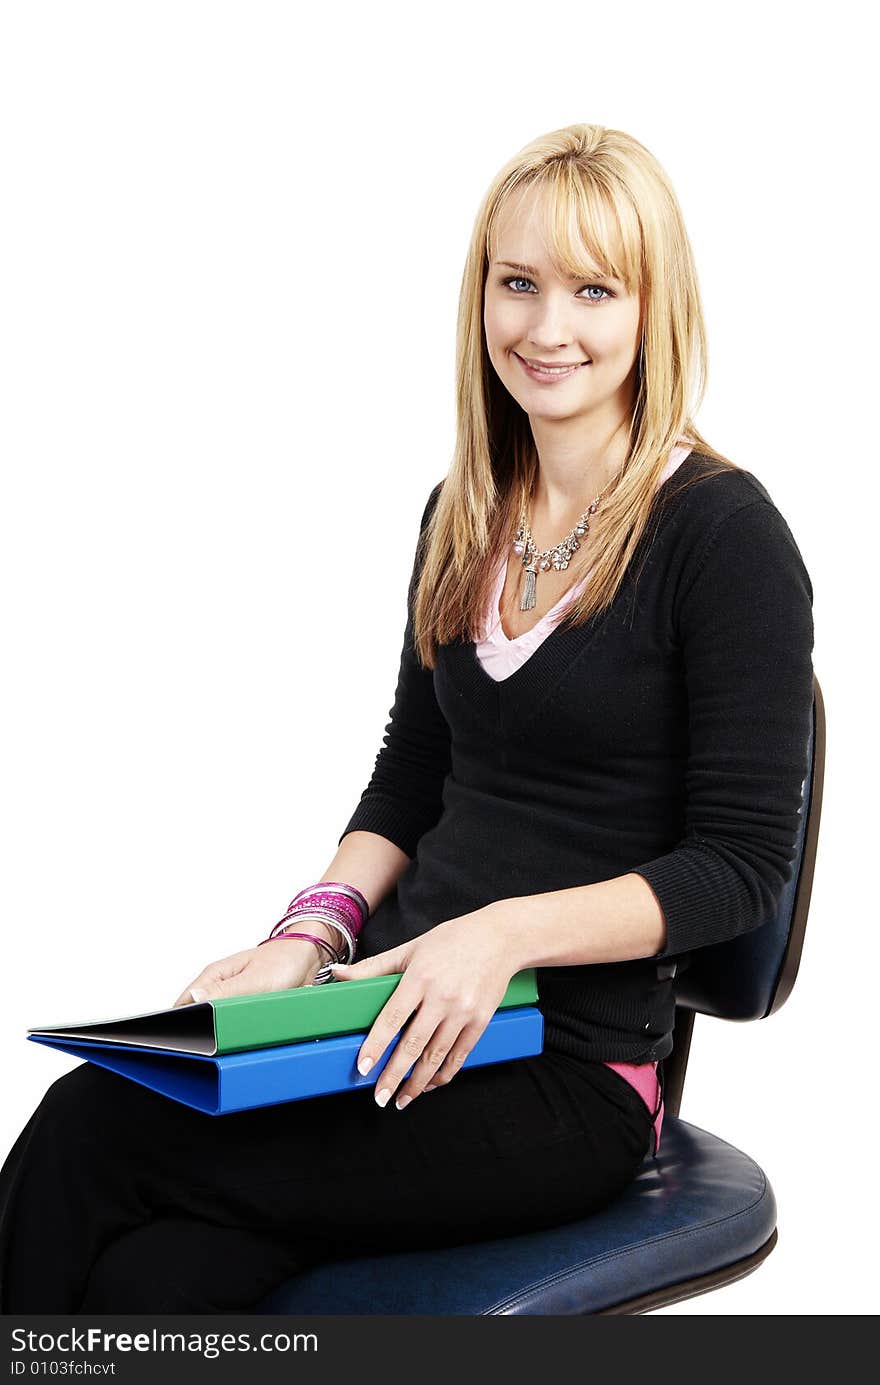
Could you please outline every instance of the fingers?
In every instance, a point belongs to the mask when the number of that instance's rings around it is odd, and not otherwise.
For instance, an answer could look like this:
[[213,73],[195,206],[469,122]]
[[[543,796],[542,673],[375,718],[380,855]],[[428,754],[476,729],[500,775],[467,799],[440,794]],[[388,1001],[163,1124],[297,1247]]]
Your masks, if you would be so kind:
[[465,992],[436,987],[425,976],[411,969],[404,970],[401,980],[378,1014],[357,1055],[357,1069],[363,1076],[370,1071],[398,1034],[398,1040],[383,1070],[375,1079],[375,1101],[384,1108],[396,1095],[396,1108],[401,1110],[430,1083],[436,1085],[448,1082],[460,1068],[489,1021],[494,1008],[474,988]]
[[381,1057],[395,1036],[399,1034],[419,1003],[419,997],[407,991],[404,977],[377,1016],[358,1053],[356,1065],[361,1075],[366,1075]]
[[194,1003],[194,999],[190,990],[185,990],[173,1003],[172,1008],[176,1008],[187,1004]]
[[375,1101],[384,1108],[394,1098],[394,1107],[400,1111],[425,1090],[448,1084],[460,1070],[488,1022],[488,1017],[476,1019],[462,1026],[461,1020],[437,1013],[432,1019],[420,1010],[414,1016],[402,1034],[384,1069],[376,1079]]
[[241,951],[206,967],[176,999],[172,1008],[200,1002],[301,987],[310,983],[322,960],[316,956],[318,950],[312,942],[292,940],[285,943],[271,943],[266,947],[258,946]]
[[199,1003],[203,1001],[207,998],[205,991],[199,988],[193,982],[193,987],[185,989],[174,1002],[171,1008],[175,1008],[193,1003]]
[[330,968],[337,980],[344,981],[404,972],[411,945],[405,944],[359,960],[349,964],[337,963],[330,964]]
[[180,994],[171,1008],[218,997],[222,992],[222,988],[217,984],[239,974],[247,965],[254,953],[254,948],[248,948],[209,964]]
[[[434,1078],[440,1067],[445,1065],[454,1072],[463,1064],[469,1050],[463,1042],[464,1034],[459,1025],[447,1020],[440,1024],[426,1044],[421,1044],[421,1036],[416,1033],[410,1041],[404,1033],[386,1068],[376,1081],[376,1102],[381,1106],[388,1104],[393,1097],[396,1110],[403,1110]],[[405,1077],[411,1063],[412,1071]]]

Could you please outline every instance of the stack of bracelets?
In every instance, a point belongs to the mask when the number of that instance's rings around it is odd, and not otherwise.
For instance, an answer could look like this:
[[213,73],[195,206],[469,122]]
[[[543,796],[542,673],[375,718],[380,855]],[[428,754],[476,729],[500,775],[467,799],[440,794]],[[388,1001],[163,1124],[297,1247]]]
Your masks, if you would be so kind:
[[[347,884],[324,881],[302,890],[289,904],[285,915],[259,945],[277,938],[308,940],[326,951],[330,960],[321,967],[314,977],[312,984],[321,984],[336,979],[330,969],[332,963],[350,964],[354,959],[357,938],[369,916],[369,906],[364,896],[354,887]],[[289,925],[304,914],[324,921],[338,936],[338,945],[311,933],[289,930]]]

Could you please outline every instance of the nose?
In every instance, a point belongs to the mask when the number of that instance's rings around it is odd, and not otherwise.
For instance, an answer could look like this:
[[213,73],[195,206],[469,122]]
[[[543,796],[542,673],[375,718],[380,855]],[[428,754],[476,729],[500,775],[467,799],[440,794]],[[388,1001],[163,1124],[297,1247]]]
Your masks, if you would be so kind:
[[533,301],[526,340],[536,349],[531,354],[539,358],[542,350],[549,354],[566,348],[577,337],[572,325],[567,319],[567,311],[562,299],[551,293],[544,296],[541,301]]

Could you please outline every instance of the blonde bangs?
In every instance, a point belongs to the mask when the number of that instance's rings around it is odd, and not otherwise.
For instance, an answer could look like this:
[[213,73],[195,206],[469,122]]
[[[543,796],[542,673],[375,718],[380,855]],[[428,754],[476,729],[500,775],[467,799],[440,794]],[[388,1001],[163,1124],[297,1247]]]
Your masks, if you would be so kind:
[[496,233],[499,220],[517,195],[531,191],[539,194],[532,202],[526,221],[535,227],[556,273],[573,279],[614,278],[623,283],[628,293],[639,293],[642,279],[641,229],[632,202],[599,177],[601,171],[578,168],[574,160],[561,160],[511,184],[498,201],[487,229],[487,264],[496,257]]

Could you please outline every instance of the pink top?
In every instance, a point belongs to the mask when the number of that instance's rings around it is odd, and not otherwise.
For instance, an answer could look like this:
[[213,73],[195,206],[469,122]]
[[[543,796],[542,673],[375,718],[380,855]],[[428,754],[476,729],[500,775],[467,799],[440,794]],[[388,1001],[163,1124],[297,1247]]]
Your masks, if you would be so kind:
[[[505,585],[511,548],[500,565],[485,621],[483,637],[475,646],[478,659],[488,675],[496,681],[502,681],[522,666],[558,623],[568,605],[579,595],[589,578],[589,571],[529,630],[510,640],[503,631],[499,611],[500,597]],[[639,1092],[651,1112],[657,1112],[654,1128],[654,1153],[658,1151],[663,1118],[663,1105],[657,1101],[660,1093],[656,1062],[639,1064],[608,1062],[608,1066],[617,1072]],[[691,446],[680,443],[673,450],[657,481],[658,488],[675,472],[692,450]]]

